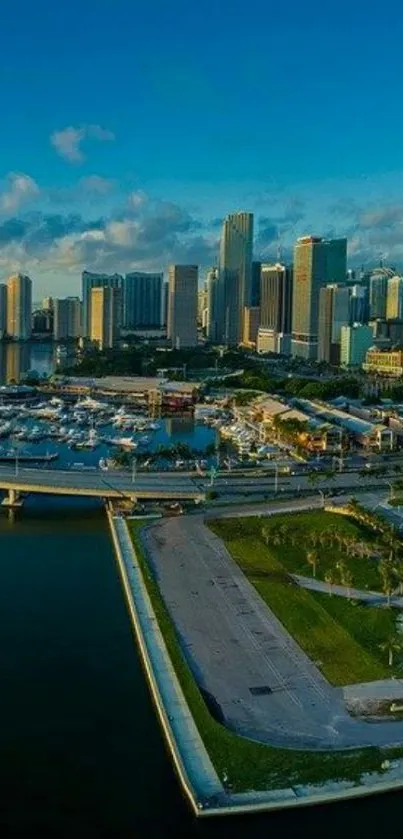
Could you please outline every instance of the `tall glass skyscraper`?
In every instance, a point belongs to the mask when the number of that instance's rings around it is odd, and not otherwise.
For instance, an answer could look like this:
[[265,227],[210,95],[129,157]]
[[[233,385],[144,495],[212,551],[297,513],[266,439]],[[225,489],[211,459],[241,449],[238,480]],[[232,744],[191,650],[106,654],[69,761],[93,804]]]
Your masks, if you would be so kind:
[[198,265],[172,265],[169,269],[168,314],[168,321],[167,334],[172,343],[174,349],[197,346],[197,302],[198,280]]
[[350,318],[350,289],[346,286],[340,286],[336,284],[331,284],[320,289],[319,302],[318,345],[318,361],[324,361],[331,364],[339,365],[340,361],[341,327],[349,325]]
[[239,212],[227,216],[224,222],[220,248],[219,277],[217,285],[216,305],[217,309],[217,329],[219,342],[231,345],[236,345],[241,343],[243,335],[243,314],[245,306],[250,306],[252,301],[252,260],[253,238],[253,213]]
[[[82,274],[82,291],[83,313],[83,336],[89,338],[91,334],[91,308],[90,304],[91,296],[91,292],[93,288],[105,287],[122,289],[123,283],[123,277],[118,274],[111,275],[94,273],[85,270]],[[119,298],[122,299],[122,294]]]
[[207,309],[208,313],[207,320],[207,337],[210,342],[215,343],[219,343],[218,319],[218,306],[217,289],[219,274],[218,268],[212,268],[207,274],[206,282],[207,288]]
[[32,281],[28,276],[20,274],[9,277],[7,284],[7,334],[17,340],[26,340],[30,338],[31,334],[32,306]]
[[[381,268],[371,274],[369,285],[369,297],[370,319],[386,319],[386,314],[388,287],[388,269]],[[391,272],[389,276],[393,276],[393,272]]]
[[402,319],[403,315],[403,277],[397,275],[388,279],[386,315],[387,319]]
[[298,239],[294,249],[294,272],[293,295],[292,324],[292,354],[306,359],[316,360],[318,348],[319,290],[330,283],[342,283],[346,280],[347,240],[343,239],[325,240],[319,237],[308,236]]
[[125,329],[129,329],[153,326],[161,327],[162,315],[163,273],[132,272],[126,275],[123,281],[123,325]]

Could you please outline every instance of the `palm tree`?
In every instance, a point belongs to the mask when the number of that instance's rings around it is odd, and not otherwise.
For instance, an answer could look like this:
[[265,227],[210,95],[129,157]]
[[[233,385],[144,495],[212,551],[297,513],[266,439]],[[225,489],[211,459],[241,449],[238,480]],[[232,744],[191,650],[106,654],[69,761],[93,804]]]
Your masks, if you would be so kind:
[[342,585],[347,588],[347,594],[349,601],[351,598],[351,588],[353,584],[353,577],[351,571],[343,564],[340,570],[341,578]]
[[310,564],[312,568],[312,575],[314,579],[316,576],[316,570],[318,562],[318,556],[316,552],[312,551],[307,553],[307,560],[308,564]]
[[261,531],[262,538],[263,538],[267,546],[268,546],[272,532],[271,528],[269,527],[263,527]]
[[401,652],[403,646],[401,638],[398,635],[394,634],[389,636],[386,641],[382,642],[379,646],[381,650],[388,653],[388,663],[389,667],[393,667],[394,654]]
[[335,577],[334,572],[332,569],[328,569],[325,574],[324,578],[329,588],[329,595],[332,596],[332,587],[335,581]]
[[384,594],[387,596],[387,603],[390,607],[391,598],[396,580],[395,572],[392,564],[389,559],[383,559],[379,564],[378,570],[382,580],[382,586]]

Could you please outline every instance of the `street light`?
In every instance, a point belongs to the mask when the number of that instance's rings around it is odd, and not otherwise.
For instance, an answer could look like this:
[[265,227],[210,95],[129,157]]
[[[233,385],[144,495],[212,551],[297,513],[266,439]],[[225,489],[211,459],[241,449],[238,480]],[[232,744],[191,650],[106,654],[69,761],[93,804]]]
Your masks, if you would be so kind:
[[319,495],[320,494],[322,501],[322,508],[326,507],[325,506],[325,496],[323,491],[322,490],[318,490]]
[[394,497],[394,487],[392,483],[388,481],[386,481],[386,482],[390,489],[390,493],[388,501],[392,500]]
[[137,461],[135,455],[132,459],[132,482],[134,485],[135,481],[137,472]]

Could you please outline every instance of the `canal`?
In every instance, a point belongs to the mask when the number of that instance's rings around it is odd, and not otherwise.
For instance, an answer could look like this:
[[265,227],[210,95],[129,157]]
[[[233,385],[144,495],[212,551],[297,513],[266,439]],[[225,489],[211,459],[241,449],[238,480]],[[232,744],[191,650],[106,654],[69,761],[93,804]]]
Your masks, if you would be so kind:
[[215,837],[265,836],[278,829],[288,836],[304,836],[315,829],[334,837],[348,824],[352,831],[364,827],[367,837],[385,829],[385,813],[391,826],[403,813],[401,793],[338,806],[249,818],[196,822],[181,796],[153,710],[132,635],[130,623],[123,598],[106,521],[101,510],[93,505],[39,499],[28,501],[22,514],[12,521],[5,513],[0,516],[0,598],[1,724],[0,729],[1,783],[0,825],[3,835],[14,837],[31,833],[61,837],[176,837],[180,835]]

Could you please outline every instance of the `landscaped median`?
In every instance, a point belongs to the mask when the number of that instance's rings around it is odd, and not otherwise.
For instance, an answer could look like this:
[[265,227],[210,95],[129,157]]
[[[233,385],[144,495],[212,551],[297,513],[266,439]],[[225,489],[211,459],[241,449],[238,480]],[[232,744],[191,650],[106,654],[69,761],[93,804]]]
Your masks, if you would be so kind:
[[[257,743],[232,733],[211,716],[183,653],[178,635],[146,558],[140,534],[144,523],[132,520],[129,525],[137,558],[151,603],[182,690],[198,730],[218,775],[229,794],[229,806],[244,806],[246,810],[253,805],[253,797],[241,795],[255,791],[268,791],[267,806],[270,800],[269,791],[284,790],[279,806],[286,806],[320,799],[343,797],[343,789],[327,787],[329,782],[347,782],[357,793],[363,778],[368,773],[381,773],[373,778],[379,787],[385,767],[385,758],[403,755],[403,750],[386,751],[375,748],[343,751],[305,751],[274,748]],[[362,650],[358,642],[350,638],[332,617],[328,615],[332,631],[340,630],[335,644],[343,642],[346,656],[351,660],[361,657]],[[290,592],[299,591],[303,598],[298,601],[296,612],[302,608],[303,617],[298,619],[301,624],[317,617],[314,597],[308,608],[310,594],[289,585]],[[276,593],[270,596],[277,600],[277,608],[281,609],[282,588],[285,584],[286,572],[280,563],[271,565],[272,573],[270,586],[275,585]],[[384,674],[384,664],[373,661],[369,652],[360,666],[363,680],[378,667],[378,679]],[[261,576],[262,569],[254,566],[257,587],[264,598],[268,580]],[[339,665],[337,673],[338,683],[342,684],[346,671]],[[252,545],[250,556],[255,562],[259,544],[255,541]],[[234,553],[242,565],[242,552],[239,543]],[[234,546],[230,539],[229,546],[234,552]],[[260,798],[260,804],[264,808],[264,801]],[[262,544],[261,562],[264,556]],[[322,644],[321,655],[325,651]]]

